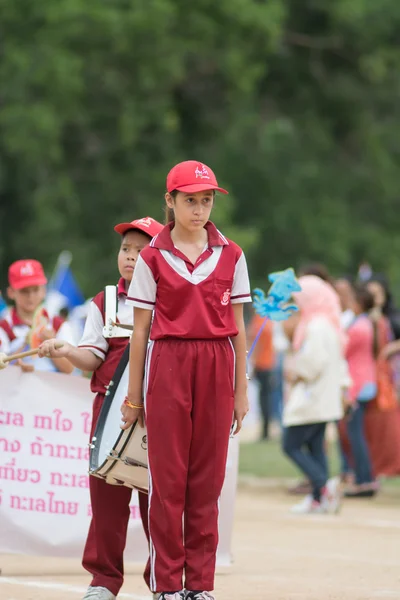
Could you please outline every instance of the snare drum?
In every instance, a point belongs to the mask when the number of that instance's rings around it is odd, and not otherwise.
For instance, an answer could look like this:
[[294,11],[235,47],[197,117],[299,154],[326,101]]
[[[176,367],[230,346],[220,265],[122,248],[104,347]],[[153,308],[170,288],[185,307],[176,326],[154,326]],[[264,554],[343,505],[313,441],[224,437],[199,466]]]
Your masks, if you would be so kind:
[[123,485],[143,491],[148,493],[147,431],[136,423],[126,430],[120,430],[121,416],[120,408],[127,393],[129,377],[129,345],[128,345],[109,385],[90,446],[89,474],[104,479],[107,483],[115,485]]

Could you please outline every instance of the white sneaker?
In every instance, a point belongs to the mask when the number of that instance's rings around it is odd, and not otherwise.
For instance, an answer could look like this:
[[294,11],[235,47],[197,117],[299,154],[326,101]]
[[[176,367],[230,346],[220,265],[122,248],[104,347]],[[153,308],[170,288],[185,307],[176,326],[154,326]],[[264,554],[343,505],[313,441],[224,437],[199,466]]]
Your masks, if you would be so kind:
[[326,492],[320,502],[325,506],[326,512],[332,514],[336,514],[340,511],[342,494],[340,487],[340,477],[335,477],[328,480],[326,486]]
[[113,593],[106,588],[99,586],[89,586],[87,591],[82,600],[117,600]]
[[199,592],[195,593],[194,592],[186,591],[185,600],[215,600],[215,598],[210,592],[206,591]]
[[321,514],[326,512],[326,508],[322,503],[317,501],[313,499],[312,495],[306,495],[301,502],[293,506],[290,510],[293,514]]

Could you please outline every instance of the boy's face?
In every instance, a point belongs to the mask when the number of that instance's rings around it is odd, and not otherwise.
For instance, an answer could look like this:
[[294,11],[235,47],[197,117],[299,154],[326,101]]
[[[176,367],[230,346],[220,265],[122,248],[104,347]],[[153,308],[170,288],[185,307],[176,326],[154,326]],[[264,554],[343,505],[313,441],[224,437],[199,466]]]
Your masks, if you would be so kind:
[[124,234],[118,256],[118,267],[121,277],[130,282],[132,279],[137,259],[142,249],[146,247],[150,243],[151,239],[149,236],[136,230],[132,230]]
[[33,314],[40,305],[41,305],[45,298],[46,292],[45,286],[31,286],[16,290],[10,287],[7,290],[8,297],[15,302],[16,309],[26,314]]

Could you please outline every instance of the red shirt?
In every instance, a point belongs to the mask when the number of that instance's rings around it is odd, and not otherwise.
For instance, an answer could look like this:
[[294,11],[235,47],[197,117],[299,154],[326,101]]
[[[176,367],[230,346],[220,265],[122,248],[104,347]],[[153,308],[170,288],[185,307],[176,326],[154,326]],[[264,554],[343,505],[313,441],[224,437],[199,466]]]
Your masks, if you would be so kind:
[[232,307],[233,303],[251,302],[250,287],[245,258],[241,248],[220,233],[212,222],[208,222],[205,227],[208,234],[208,243],[194,265],[183,253],[174,246],[171,236],[172,223],[165,227],[140,254],[128,293],[127,303],[139,308],[155,310],[150,339],[154,340],[167,338],[210,339],[232,337],[238,334]]

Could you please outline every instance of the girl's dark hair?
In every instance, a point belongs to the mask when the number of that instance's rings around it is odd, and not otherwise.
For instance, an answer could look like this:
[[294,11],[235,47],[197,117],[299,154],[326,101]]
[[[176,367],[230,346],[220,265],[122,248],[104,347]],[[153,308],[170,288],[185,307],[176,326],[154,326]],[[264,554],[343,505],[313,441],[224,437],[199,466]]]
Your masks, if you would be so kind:
[[357,284],[353,286],[354,292],[354,297],[356,301],[361,307],[364,312],[370,312],[374,307],[374,299],[372,295],[365,284]]
[[[171,221],[175,221],[175,216],[173,208],[171,208],[166,205],[165,208],[165,224],[167,224],[171,222]],[[178,190],[174,190],[170,192],[171,197],[175,200],[176,197],[178,193]]]
[[372,275],[371,279],[368,279],[366,283],[374,282],[380,284],[384,291],[386,296],[386,301],[382,309],[383,314],[389,319],[394,335],[396,340],[400,338],[400,312],[395,305],[390,287],[388,280],[384,274],[377,273]]

